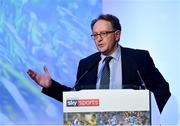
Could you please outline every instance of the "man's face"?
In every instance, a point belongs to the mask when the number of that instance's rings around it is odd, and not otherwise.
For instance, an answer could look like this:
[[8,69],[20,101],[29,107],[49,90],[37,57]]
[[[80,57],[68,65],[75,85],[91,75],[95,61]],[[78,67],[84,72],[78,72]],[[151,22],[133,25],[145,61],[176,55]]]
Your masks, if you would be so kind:
[[[98,50],[98,51],[107,56],[111,55],[117,48],[119,37],[120,39],[120,31],[114,31],[110,22],[103,20],[99,20],[94,24],[93,29],[93,35],[96,35],[96,36],[94,40],[97,48]],[[102,35],[97,35],[98,34],[99,34],[102,33]]]

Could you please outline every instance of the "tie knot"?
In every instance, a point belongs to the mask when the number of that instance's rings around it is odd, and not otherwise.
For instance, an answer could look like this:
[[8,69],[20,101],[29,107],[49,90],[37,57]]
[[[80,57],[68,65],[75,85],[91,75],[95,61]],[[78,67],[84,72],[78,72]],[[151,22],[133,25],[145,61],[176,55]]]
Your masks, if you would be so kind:
[[105,63],[109,63],[110,61],[113,57],[111,56],[107,56],[109,57],[105,57],[104,60]]

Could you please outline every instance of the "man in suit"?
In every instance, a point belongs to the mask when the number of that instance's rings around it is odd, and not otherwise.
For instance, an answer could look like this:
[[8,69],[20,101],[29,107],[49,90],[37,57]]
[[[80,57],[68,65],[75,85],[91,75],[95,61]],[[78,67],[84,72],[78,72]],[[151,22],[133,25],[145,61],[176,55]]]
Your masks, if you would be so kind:
[[[118,43],[120,39],[121,31],[121,26],[118,18],[109,14],[104,15],[100,15],[97,19],[95,19],[91,22],[92,38],[94,39],[98,52],[87,57],[81,60],[80,60],[77,73],[77,79],[74,87],[72,88],[59,83],[52,79],[48,71],[47,67],[44,67],[44,73],[40,74],[30,69],[28,71],[29,76],[34,80],[42,87],[43,87],[42,92],[49,96],[54,98],[62,102],[62,92],[65,91],[77,90],[88,89],[106,89],[104,88],[113,89],[124,89],[128,88],[137,89],[143,89],[145,88],[153,92],[160,111],[161,113],[163,109],[171,94],[169,90],[169,85],[155,66],[151,57],[150,56],[148,51],[127,48],[121,47]],[[104,59],[107,57],[111,57],[109,61],[107,69],[109,71],[104,78],[106,79],[109,78],[107,86],[104,87],[102,83],[103,70],[105,69],[105,63]]]

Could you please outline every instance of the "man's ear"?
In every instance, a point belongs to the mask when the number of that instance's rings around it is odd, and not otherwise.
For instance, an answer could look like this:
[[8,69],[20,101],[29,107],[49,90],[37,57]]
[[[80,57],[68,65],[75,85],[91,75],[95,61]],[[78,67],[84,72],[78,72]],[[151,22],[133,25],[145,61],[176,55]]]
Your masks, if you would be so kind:
[[122,32],[118,30],[116,31],[115,32],[116,41],[119,41],[120,39],[121,33]]

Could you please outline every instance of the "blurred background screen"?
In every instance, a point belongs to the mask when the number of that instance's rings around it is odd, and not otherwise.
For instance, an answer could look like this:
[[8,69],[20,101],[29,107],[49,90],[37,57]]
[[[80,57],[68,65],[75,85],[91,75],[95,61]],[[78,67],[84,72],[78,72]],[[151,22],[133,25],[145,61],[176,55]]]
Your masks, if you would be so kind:
[[90,37],[91,31],[90,26],[91,20],[102,12],[102,0],[0,0],[0,125],[3,124],[62,124],[63,115],[62,114],[62,103],[48,97],[41,93],[41,88],[35,84],[35,82],[30,79],[26,73],[29,68],[31,68],[40,73],[42,73],[44,64],[48,67],[52,77],[56,80],[61,82],[69,86],[73,86],[76,78],[76,70],[79,60],[93,52],[96,51],[94,44]]

